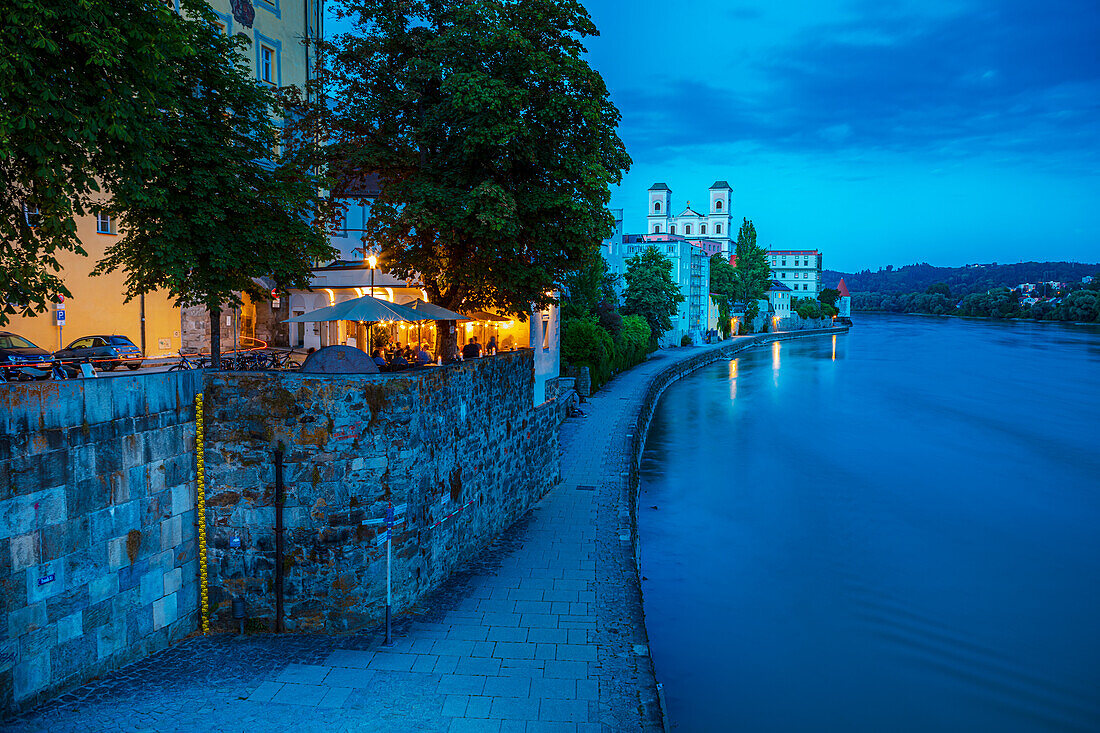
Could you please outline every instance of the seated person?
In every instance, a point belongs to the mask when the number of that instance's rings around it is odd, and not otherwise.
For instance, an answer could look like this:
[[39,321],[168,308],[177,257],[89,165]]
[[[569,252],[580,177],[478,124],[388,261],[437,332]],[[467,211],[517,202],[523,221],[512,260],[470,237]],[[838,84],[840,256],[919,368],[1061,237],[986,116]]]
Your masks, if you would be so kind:
[[479,358],[481,351],[481,346],[478,342],[476,336],[471,338],[467,344],[462,349],[462,355],[463,359]]
[[386,360],[382,357],[382,353],[380,349],[375,349],[372,356],[372,360],[377,366],[381,368],[386,366]]
[[390,362],[391,367],[397,368],[410,366],[408,360],[406,360],[401,351],[394,352],[394,355]]
[[432,360],[431,356],[422,343],[419,347],[419,350],[417,354],[417,359],[418,363],[423,364],[429,364]]

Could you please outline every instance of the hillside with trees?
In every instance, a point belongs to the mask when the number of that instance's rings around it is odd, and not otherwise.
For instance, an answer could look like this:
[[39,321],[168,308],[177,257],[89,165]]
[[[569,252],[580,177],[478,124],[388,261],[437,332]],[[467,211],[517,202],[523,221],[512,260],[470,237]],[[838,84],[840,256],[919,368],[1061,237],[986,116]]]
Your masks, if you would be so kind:
[[[852,294],[852,310],[1000,318],[1015,318],[1100,323],[1100,273],[1100,265],[1062,262],[1028,263],[975,265],[958,268],[938,268],[926,264],[912,265],[896,269],[891,266],[873,272],[866,270],[857,273],[823,272],[824,282],[844,278]],[[1093,275],[1092,283],[1082,280]]]

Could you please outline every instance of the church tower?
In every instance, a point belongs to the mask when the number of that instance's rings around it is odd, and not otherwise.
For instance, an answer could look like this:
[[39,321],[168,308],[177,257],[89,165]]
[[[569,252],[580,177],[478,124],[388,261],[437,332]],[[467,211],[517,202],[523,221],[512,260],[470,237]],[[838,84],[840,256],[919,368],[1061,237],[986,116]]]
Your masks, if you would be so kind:
[[722,242],[723,254],[732,254],[731,238],[734,234],[731,230],[733,221],[732,212],[732,189],[727,181],[721,180],[714,183],[709,190],[709,207],[707,216],[711,237]]
[[668,186],[664,183],[656,183],[648,190],[647,225],[647,234],[667,233],[669,229],[669,222],[672,193]]

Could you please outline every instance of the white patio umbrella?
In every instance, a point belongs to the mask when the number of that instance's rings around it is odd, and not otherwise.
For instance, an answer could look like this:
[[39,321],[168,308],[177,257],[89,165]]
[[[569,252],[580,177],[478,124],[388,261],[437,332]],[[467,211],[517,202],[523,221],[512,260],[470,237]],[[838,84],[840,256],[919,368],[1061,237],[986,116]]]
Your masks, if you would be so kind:
[[411,308],[365,295],[357,298],[319,309],[293,317],[284,321],[288,323],[305,322],[359,321],[366,322],[411,322],[435,320],[432,316],[417,311]]

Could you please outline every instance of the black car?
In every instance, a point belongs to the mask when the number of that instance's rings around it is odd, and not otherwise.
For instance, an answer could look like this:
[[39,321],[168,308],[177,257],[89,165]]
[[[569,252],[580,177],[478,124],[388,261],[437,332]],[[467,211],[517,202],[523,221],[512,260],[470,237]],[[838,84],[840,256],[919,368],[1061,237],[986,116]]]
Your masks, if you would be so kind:
[[69,368],[82,363],[89,363],[101,370],[112,370],[123,364],[133,371],[141,366],[144,357],[140,349],[125,336],[119,335],[93,335],[77,339],[64,349],[55,352],[56,359]]
[[11,332],[0,331],[0,376],[9,381],[50,378],[54,364],[54,357],[47,351],[38,347],[31,342]]

